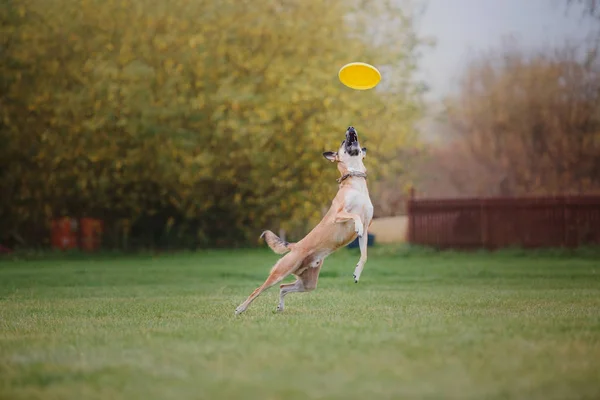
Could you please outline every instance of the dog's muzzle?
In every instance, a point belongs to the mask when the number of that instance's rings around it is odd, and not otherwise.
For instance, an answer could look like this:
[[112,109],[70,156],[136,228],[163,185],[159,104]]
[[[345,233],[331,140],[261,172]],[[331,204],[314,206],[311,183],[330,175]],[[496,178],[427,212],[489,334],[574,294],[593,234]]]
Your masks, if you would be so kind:
[[358,137],[355,128],[349,127],[346,132],[346,139],[345,144],[346,152],[352,156],[355,156],[359,154],[360,148],[358,141]]

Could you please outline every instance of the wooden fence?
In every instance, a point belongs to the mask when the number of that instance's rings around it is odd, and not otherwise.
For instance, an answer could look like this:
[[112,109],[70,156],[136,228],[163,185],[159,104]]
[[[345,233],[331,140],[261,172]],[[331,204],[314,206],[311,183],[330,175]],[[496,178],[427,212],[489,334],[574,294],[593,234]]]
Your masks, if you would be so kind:
[[409,243],[440,248],[472,249],[477,248],[495,249],[514,246],[527,248],[544,247],[576,247],[584,245],[600,245],[600,196],[567,196],[545,197],[509,198],[433,199],[416,199],[413,194],[406,204],[409,218],[408,239]]

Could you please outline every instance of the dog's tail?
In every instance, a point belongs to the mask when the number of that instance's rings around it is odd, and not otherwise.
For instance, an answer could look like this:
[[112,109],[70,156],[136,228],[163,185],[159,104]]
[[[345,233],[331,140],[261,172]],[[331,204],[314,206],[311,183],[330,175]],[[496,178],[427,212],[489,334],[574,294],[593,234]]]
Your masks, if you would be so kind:
[[283,240],[276,235],[270,230],[267,230],[262,233],[260,237],[265,239],[265,240],[268,245],[275,253],[280,254],[284,254],[293,249],[295,244],[293,243],[289,243]]

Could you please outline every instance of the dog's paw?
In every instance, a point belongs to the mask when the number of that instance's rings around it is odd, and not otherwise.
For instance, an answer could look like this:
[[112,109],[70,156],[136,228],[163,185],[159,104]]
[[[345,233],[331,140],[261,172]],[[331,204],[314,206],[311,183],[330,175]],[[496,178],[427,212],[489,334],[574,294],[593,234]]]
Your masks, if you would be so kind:
[[354,282],[357,283],[359,282],[359,278],[360,278],[357,274],[353,274]]
[[276,311],[277,313],[285,311],[284,310],[284,306],[281,304],[279,304],[276,309]]
[[238,306],[235,310],[235,315],[238,315],[242,313],[246,310],[246,308],[242,306]]
[[357,233],[358,237],[362,237],[364,232],[363,230],[363,226],[359,223],[355,222],[355,233]]

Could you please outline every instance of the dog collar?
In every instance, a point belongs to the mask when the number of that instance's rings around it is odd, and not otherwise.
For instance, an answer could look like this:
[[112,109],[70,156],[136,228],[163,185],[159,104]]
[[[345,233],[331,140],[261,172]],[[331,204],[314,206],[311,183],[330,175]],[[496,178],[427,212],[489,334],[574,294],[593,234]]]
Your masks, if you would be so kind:
[[361,177],[366,179],[367,175],[366,173],[358,171],[353,171],[351,172],[350,172],[337,179],[338,183],[340,183],[344,181],[346,179],[350,177]]

